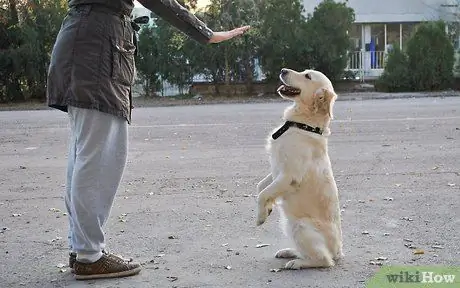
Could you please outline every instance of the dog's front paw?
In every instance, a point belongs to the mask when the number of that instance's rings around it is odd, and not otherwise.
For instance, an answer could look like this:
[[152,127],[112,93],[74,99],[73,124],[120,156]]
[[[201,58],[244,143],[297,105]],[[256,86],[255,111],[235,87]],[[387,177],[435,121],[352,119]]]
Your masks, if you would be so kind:
[[260,207],[262,205],[259,205],[257,216],[257,226],[259,226],[263,224],[271,213],[272,211],[272,205],[269,205],[267,204]]
[[285,268],[285,269],[294,270],[298,270],[303,268],[304,266],[303,260],[299,259],[295,259],[286,263]]
[[259,209],[258,213],[257,222],[257,226],[259,226],[266,222],[267,217],[271,214],[272,210],[271,208],[265,207],[261,209]]

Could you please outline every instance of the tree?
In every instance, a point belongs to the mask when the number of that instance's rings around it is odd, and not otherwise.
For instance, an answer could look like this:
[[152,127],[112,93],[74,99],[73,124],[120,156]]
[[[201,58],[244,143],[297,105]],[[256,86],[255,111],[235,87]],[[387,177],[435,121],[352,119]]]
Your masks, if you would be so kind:
[[350,30],[355,18],[354,10],[343,3],[336,2],[332,0],[323,0],[315,9],[313,13],[308,19],[307,25],[308,27],[307,37],[303,37],[307,41],[303,44],[309,47],[308,55],[311,56],[311,65],[316,69],[326,74],[333,81],[341,78],[347,65],[348,57],[347,52],[350,47],[350,39],[347,32]]
[[398,45],[394,45],[393,50],[389,52],[387,62],[385,66],[385,70],[376,82],[376,89],[380,91],[391,92],[402,92],[409,91],[411,86],[411,79],[409,69],[409,63],[407,55],[402,51],[400,49]]
[[58,32],[66,10],[67,1],[63,0],[40,0],[27,1],[9,0],[0,0],[0,83],[2,84],[0,90],[0,101],[22,101],[31,98],[35,98],[41,100],[45,99],[47,69],[49,65],[51,50]]
[[396,51],[389,55],[388,61],[383,74],[379,79],[376,86],[379,90],[399,92],[406,91],[431,91],[449,88],[452,83],[454,66],[454,49],[449,37],[445,32],[445,27],[443,22],[428,22],[420,25],[412,36],[408,41],[405,51]]
[[136,66],[140,79],[143,84],[144,92],[146,97],[156,94],[154,93],[160,88],[159,75],[160,60],[159,55],[159,51],[162,47],[159,47],[159,37],[157,33],[157,28],[154,26],[149,26],[141,29],[139,36],[138,49],[138,53],[136,57]]
[[264,1],[258,1],[260,24],[259,28],[261,37],[260,42],[260,48],[258,52],[263,70],[269,81],[272,80],[277,80],[281,68],[288,67],[297,70],[303,70],[309,66],[308,49],[306,42],[309,37],[307,34],[307,25],[305,17],[303,15],[304,10],[300,0],[266,0]]
[[180,94],[184,94],[186,88],[192,83],[193,77],[193,73],[190,67],[189,59],[190,53],[186,51],[185,42],[188,40],[186,36],[179,32],[174,28],[163,20],[161,18],[156,20],[159,38],[159,73],[162,80],[165,80],[169,83],[178,86]]
[[417,90],[426,91],[444,89],[452,85],[454,64],[454,49],[452,44],[445,32],[445,23],[440,22],[435,22],[425,23],[419,26],[417,30],[407,43],[407,52],[409,65],[412,77],[412,87]]

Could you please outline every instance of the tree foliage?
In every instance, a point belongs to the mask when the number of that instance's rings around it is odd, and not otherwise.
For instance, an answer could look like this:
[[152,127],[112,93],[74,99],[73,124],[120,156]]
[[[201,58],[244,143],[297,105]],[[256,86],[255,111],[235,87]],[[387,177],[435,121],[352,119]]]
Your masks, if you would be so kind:
[[[244,25],[253,26],[245,35],[219,44],[203,45],[195,42],[164,21],[153,14],[151,24],[143,27],[139,34],[139,47],[136,62],[138,77],[143,84],[145,95],[156,95],[161,89],[164,81],[177,86],[185,92],[198,74],[214,84],[218,93],[219,86],[237,82],[246,84],[248,94],[252,92],[252,85],[255,81],[256,70],[260,68],[268,81],[278,81],[278,74],[281,68],[286,67],[298,70],[313,68],[321,70],[333,79],[339,78],[346,65],[346,51],[349,43],[347,32],[354,18],[353,11],[344,4],[338,4],[331,0],[324,0],[309,17],[305,17],[301,0],[211,0],[209,6],[196,12],[196,15],[215,31],[227,30]],[[20,101],[35,97],[41,99],[45,98],[46,73],[53,44],[66,12],[67,0],[0,0],[0,101]],[[197,0],[186,0],[185,4],[190,8],[196,8]]]
[[354,12],[352,8],[346,6],[346,3],[341,3],[330,0],[325,0],[315,8],[311,17],[309,17],[307,24],[307,36],[305,45],[309,45],[310,65],[316,69],[323,72],[332,80],[339,80],[343,75],[344,70],[347,66],[348,56],[347,52],[350,47],[350,39],[347,32],[350,30],[355,18]]
[[445,27],[443,22],[422,23],[417,29],[413,36],[408,40],[406,50],[402,51],[396,50],[389,55],[387,64],[384,72],[377,83],[377,88],[382,91],[396,92],[407,91],[430,91],[446,89],[452,84],[454,67],[454,49],[449,37],[445,32]]
[[31,98],[44,99],[46,88],[46,77],[52,48],[66,10],[67,1],[63,0],[32,0],[28,1],[6,0],[0,0],[0,102],[13,101],[22,101]]

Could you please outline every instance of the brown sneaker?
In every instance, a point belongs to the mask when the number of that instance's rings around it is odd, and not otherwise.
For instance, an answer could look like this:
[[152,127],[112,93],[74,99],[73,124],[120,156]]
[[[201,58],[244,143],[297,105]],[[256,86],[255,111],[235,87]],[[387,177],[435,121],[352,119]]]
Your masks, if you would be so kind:
[[102,278],[113,278],[130,276],[138,274],[141,270],[141,265],[132,263],[126,261],[119,257],[112,254],[103,254],[101,258],[97,261],[93,263],[83,263],[76,260],[73,266],[74,268],[75,279],[78,280],[101,279]]

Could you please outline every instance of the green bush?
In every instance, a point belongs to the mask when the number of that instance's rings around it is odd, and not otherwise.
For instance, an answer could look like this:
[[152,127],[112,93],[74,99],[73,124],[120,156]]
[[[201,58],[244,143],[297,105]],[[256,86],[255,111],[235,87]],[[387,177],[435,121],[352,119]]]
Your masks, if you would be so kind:
[[409,63],[408,58],[405,53],[402,52],[399,47],[395,46],[395,48],[389,53],[385,69],[383,73],[380,78],[376,82],[376,88],[378,91],[391,92],[403,92],[411,90],[411,79],[408,64]]
[[413,36],[408,40],[406,51],[401,51],[397,48],[389,54],[387,63],[384,72],[376,83],[376,89],[380,91],[392,92],[415,91],[432,91],[445,89],[451,87],[453,80],[454,60],[454,49],[452,44],[445,32],[445,25],[441,22],[430,22],[421,24],[417,29]]
[[424,91],[438,90],[447,88],[451,85],[453,80],[454,58],[454,49],[452,44],[445,32],[445,25],[441,22],[434,22],[421,25],[413,36],[407,43],[407,52],[412,78],[412,85],[415,90]]

